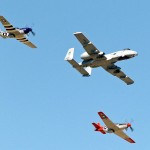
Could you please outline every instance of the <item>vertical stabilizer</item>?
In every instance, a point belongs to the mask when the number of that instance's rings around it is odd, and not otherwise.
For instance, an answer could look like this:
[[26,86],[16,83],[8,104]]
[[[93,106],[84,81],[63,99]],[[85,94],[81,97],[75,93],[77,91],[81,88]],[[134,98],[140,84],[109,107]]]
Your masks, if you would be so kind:
[[88,73],[90,77],[92,70],[92,68],[90,66],[88,67],[84,67],[84,68]]
[[68,61],[72,66],[84,76],[90,76],[91,74],[91,72],[92,68],[90,67],[84,67],[84,69],[82,65],[77,63],[73,58],[74,52],[74,48],[70,48],[68,51],[64,60]]
[[68,60],[66,61],[71,60],[73,59],[74,52],[74,48],[70,48],[68,51],[64,60]]

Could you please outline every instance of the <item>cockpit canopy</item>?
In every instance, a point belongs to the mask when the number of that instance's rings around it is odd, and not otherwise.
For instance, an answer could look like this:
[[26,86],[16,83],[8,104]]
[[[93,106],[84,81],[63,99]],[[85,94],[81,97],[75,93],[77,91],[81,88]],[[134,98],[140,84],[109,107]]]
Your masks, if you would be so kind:
[[125,50],[132,50],[129,48],[124,48],[126,49],[122,49]]

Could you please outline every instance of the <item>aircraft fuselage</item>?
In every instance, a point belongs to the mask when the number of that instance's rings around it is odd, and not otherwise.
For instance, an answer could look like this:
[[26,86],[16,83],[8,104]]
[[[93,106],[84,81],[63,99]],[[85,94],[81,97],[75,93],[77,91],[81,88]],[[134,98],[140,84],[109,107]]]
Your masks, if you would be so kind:
[[29,33],[30,32],[32,32],[32,29],[30,28],[16,28],[16,31],[19,31],[17,32],[15,32],[15,35],[14,32],[9,31],[9,34],[6,30],[6,32],[0,31],[0,36],[2,36],[4,38],[18,38]]
[[89,58],[87,52],[84,52],[81,56],[81,57],[83,60],[84,61],[79,64],[82,65],[84,67],[90,66],[90,67],[94,68],[107,65],[113,63],[117,62],[118,61],[129,59],[136,56],[137,54],[137,52],[132,50],[121,50],[123,51],[119,51],[112,53],[103,55],[103,57],[99,57],[101,56],[97,54],[94,54],[96,55],[92,58],[90,55]]
[[[116,124],[116,125],[119,129],[117,130],[122,130],[126,129],[131,125],[129,124]],[[109,128],[106,126],[104,126],[103,129],[104,132],[107,133],[114,133],[115,131],[113,129]]]

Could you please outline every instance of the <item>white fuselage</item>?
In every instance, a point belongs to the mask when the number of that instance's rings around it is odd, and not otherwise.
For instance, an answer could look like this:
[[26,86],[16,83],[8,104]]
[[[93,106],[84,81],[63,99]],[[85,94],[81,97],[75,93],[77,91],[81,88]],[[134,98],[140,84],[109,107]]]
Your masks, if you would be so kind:
[[[116,124],[116,125],[119,129],[117,130],[123,130],[128,128],[128,125],[126,124]],[[108,133],[112,133],[115,132],[113,129],[109,128],[106,126],[104,127],[103,128],[104,132]]]
[[132,50],[125,49],[125,50],[118,51],[113,53],[103,55],[103,57],[98,57],[101,55],[97,54],[93,55],[93,57],[88,55],[87,52],[85,52],[81,55],[81,59],[83,59],[83,62],[79,64],[82,65],[84,67],[85,67],[89,66],[93,68],[107,65],[113,63],[117,62],[118,61],[129,59],[136,56],[137,54],[137,52]]

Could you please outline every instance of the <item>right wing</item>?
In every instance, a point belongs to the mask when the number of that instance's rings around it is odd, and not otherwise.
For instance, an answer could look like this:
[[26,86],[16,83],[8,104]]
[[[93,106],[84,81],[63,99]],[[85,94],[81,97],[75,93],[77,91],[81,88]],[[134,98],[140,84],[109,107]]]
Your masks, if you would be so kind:
[[132,84],[135,82],[130,78],[125,74],[125,73],[120,70],[122,69],[114,64],[109,64],[111,65],[103,66],[101,67],[103,68],[108,72],[113,75],[116,76],[123,81],[128,85]]
[[131,143],[135,143],[135,141],[133,140],[122,131],[120,130],[117,131],[113,133],[115,134],[127,141]]
[[98,50],[92,43],[92,42],[89,41],[83,34],[84,33],[78,32],[74,33],[74,34],[79,41],[82,45],[83,47],[89,55],[94,55],[99,53],[99,54],[103,56],[104,54],[104,52]]
[[98,113],[100,117],[107,127],[114,130],[115,131],[119,130],[119,129],[107,116],[102,112],[98,112]]

